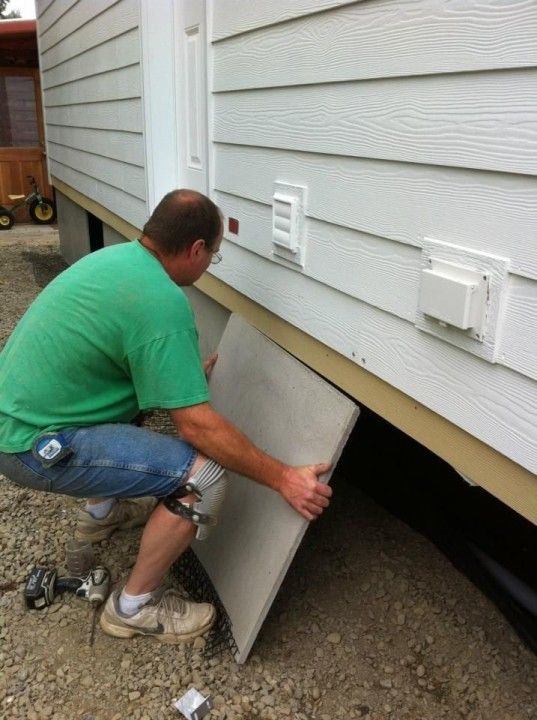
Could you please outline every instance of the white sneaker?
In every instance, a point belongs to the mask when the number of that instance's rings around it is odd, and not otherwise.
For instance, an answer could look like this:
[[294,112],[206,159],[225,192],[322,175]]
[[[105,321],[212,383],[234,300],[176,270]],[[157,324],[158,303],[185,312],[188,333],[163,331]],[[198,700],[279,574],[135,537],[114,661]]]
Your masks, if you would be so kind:
[[158,502],[155,497],[143,497],[130,499],[132,498],[119,499],[114,505],[106,517],[102,519],[96,519],[84,508],[79,509],[75,534],[75,538],[81,541],[96,542],[109,538],[115,530],[130,529],[144,524]]
[[178,591],[162,586],[151,593],[151,599],[132,616],[127,616],[120,611],[119,602],[120,591],[113,592],[108,599],[100,619],[100,625],[104,632],[115,637],[131,638],[136,634],[149,635],[164,643],[178,643],[185,642],[205,633],[211,628],[216,614],[213,605],[206,603],[195,603],[184,599]]

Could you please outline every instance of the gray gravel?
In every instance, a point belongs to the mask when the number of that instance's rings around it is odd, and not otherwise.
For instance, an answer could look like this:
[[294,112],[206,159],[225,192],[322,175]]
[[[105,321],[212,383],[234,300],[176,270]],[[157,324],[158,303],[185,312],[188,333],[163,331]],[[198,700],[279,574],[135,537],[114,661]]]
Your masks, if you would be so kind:
[[[216,706],[209,718],[320,719],[349,718],[431,720],[446,718],[517,720],[537,718],[537,662],[493,605],[448,563],[430,543],[355,491],[340,477],[331,509],[308,532],[246,665],[239,668],[228,654],[207,661],[198,647],[162,646],[150,639],[118,640],[106,636],[96,627],[94,645],[90,645],[92,614],[89,607],[76,597],[64,596],[44,612],[24,610],[21,595],[25,575],[36,562],[61,567],[64,561],[64,545],[72,535],[74,500],[17,489],[1,478],[1,529],[0,618],[1,718],[68,720],[156,720],[180,717],[170,703],[192,686],[213,696]],[[0,345],[42,284],[62,267],[54,229],[19,226],[0,234],[2,269],[0,276]],[[140,531],[118,534],[95,548],[102,562],[110,567],[115,581],[120,583],[134,560]]]

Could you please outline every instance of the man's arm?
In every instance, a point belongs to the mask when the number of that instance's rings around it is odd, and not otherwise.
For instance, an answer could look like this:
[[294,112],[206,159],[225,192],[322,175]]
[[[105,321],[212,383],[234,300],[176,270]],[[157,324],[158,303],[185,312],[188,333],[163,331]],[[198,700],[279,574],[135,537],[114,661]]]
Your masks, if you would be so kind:
[[307,520],[311,520],[318,516],[328,504],[332,492],[330,487],[318,481],[318,477],[330,469],[329,463],[298,467],[292,467],[284,464],[260,450],[236,427],[219,414],[207,403],[170,410],[170,415],[179,435],[203,454],[211,458],[227,469],[248,477],[280,493],[289,504]]

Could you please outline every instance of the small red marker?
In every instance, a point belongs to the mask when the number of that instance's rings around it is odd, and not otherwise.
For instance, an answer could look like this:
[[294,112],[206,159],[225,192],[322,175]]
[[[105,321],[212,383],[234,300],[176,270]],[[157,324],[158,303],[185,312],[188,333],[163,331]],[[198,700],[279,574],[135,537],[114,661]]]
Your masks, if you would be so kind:
[[229,217],[228,222],[228,228],[229,232],[233,234],[238,235],[239,231],[239,222],[237,219]]

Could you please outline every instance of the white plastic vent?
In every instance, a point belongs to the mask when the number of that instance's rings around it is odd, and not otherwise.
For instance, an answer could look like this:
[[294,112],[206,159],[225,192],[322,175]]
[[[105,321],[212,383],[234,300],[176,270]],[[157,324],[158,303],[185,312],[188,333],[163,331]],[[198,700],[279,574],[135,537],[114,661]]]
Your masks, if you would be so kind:
[[274,184],[273,205],[273,223],[272,230],[273,250],[274,254],[302,267],[304,263],[304,212],[306,188],[301,186],[294,186],[277,182]]

